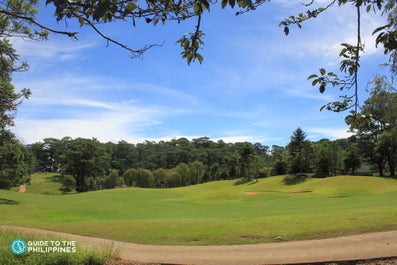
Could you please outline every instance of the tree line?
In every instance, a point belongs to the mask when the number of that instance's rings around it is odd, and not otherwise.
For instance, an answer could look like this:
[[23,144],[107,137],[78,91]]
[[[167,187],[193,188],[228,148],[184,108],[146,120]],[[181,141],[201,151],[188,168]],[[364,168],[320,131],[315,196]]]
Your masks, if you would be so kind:
[[85,191],[111,188],[122,186],[165,188],[191,185],[216,180],[239,179],[244,181],[276,175],[291,174],[298,176],[310,175],[317,177],[326,177],[341,174],[356,174],[361,165],[367,166],[364,173],[376,173],[382,176],[386,175],[395,176],[397,157],[397,90],[384,76],[377,76],[371,83],[370,97],[365,101],[358,114],[347,115],[346,121],[354,135],[346,139],[331,140],[325,139],[314,142],[307,139],[306,133],[299,127],[292,134],[289,143],[285,146],[268,146],[257,143],[244,142],[228,143],[221,140],[214,141],[207,137],[201,137],[190,140],[182,138],[156,142],[150,141],[134,144],[125,141],[101,143],[96,139],[90,139],[65,137],[61,139],[50,138],[28,145],[22,145],[6,127],[0,128],[0,188],[7,188],[23,183],[29,183],[31,172],[58,172],[62,175],[63,191],[75,190],[80,192]]

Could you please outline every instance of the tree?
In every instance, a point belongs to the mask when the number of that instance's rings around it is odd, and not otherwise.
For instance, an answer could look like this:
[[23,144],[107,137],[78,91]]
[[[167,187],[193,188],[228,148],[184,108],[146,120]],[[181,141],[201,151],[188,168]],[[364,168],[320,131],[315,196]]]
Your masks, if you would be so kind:
[[149,188],[152,187],[153,183],[153,175],[151,171],[147,169],[138,168],[137,170],[136,177],[137,175],[136,184],[139,187],[145,188]]
[[123,176],[125,184],[130,187],[133,186],[137,187],[148,188],[153,187],[154,179],[153,173],[150,170],[141,168],[136,169],[132,168],[126,171]]
[[118,170],[113,170],[115,169],[111,170],[109,174],[105,177],[104,184],[105,189],[113,189],[117,187],[122,187],[124,184],[124,179],[120,177],[119,178],[119,174]]
[[356,173],[356,169],[358,169],[361,165],[361,158],[360,158],[358,145],[355,143],[354,143],[349,146],[349,147],[345,152],[344,158],[343,160],[345,168],[346,171],[350,171],[353,175]]
[[[252,144],[247,142],[242,142],[244,143],[236,143],[235,146],[236,150],[237,148],[238,155],[234,158],[238,159],[238,163],[237,164],[238,168],[237,172],[237,176],[244,179],[244,181],[248,181],[252,179],[257,172],[252,171],[252,166],[256,160],[256,155],[255,148]],[[257,166],[256,169],[258,169]]]
[[288,172],[287,153],[286,149],[283,147],[275,145],[272,146],[272,150],[271,152],[274,163],[273,166],[274,175],[283,175],[287,173]]
[[15,92],[15,88],[11,83],[12,79],[11,74],[18,71],[23,71],[27,69],[27,65],[24,63],[17,65],[19,56],[16,54],[16,50],[12,46],[9,40],[2,38],[4,39],[0,39],[0,146],[10,141],[14,138],[13,134],[9,131],[8,127],[14,126],[14,120],[17,108],[22,102],[23,98],[28,98],[30,94],[30,90],[24,89],[20,92]]
[[27,173],[27,167],[24,161],[24,151],[23,147],[20,143],[14,142],[16,143],[7,143],[0,146],[0,189],[7,189],[18,184],[22,184],[23,178]]
[[180,176],[182,182],[182,186],[186,186],[191,184],[192,182],[191,177],[190,173],[191,175],[190,169],[188,164],[182,162],[174,169],[176,173]]
[[161,188],[166,188],[166,184],[165,181],[167,177],[167,170],[163,168],[159,168],[153,172],[154,182],[154,187]]
[[332,164],[332,151],[329,140],[323,140],[318,144],[316,154],[317,157],[316,162],[316,176],[319,177],[326,177],[330,176],[331,172]]
[[[382,157],[384,161],[388,163],[389,167],[389,172],[391,177],[395,177],[396,175],[395,171],[396,171],[397,149],[397,128],[395,129],[390,131],[386,131],[380,134],[377,141],[375,145],[374,151],[377,156]],[[381,174],[383,175],[383,167],[382,170]]]
[[189,165],[189,166],[191,182],[190,184],[196,184],[201,183],[201,181],[205,173],[206,169],[205,165],[200,161],[197,161],[197,160],[190,164]]
[[397,91],[391,83],[383,76],[377,76],[368,84],[372,86],[370,93],[370,97],[364,102],[356,118],[350,115],[346,117],[346,121],[350,126],[351,130],[365,143],[365,150],[370,152],[364,152],[364,153],[371,163],[375,163],[377,164],[380,175],[384,175],[384,168],[387,161],[390,170],[390,174],[394,175],[394,170],[395,158],[397,151],[394,146],[395,146],[397,141],[395,132],[397,129]]
[[306,141],[306,135],[301,128],[297,128],[292,134],[290,142],[287,147],[288,153],[289,151],[290,169],[291,173],[295,174],[300,173],[308,173],[310,170],[310,158],[311,150],[310,142]]
[[72,175],[76,180],[76,191],[81,192],[88,191],[86,180],[89,176],[94,178],[105,175],[109,168],[109,158],[100,142],[95,139],[90,139],[78,138],[67,143],[66,148],[62,156],[63,163],[62,168],[62,173]]
[[134,186],[134,183],[136,179],[137,171],[135,168],[131,168],[127,170],[126,170],[123,175],[124,181],[126,185],[130,187]]
[[133,167],[134,160],[136,159],[136,151],[133,144],[130,144],[125,141],[120,141],[114,146],[114,150],[112,150],[112,154],[111,165],[112,168],[120,170],[120,174],[122,174],[128,169],[132,167]]

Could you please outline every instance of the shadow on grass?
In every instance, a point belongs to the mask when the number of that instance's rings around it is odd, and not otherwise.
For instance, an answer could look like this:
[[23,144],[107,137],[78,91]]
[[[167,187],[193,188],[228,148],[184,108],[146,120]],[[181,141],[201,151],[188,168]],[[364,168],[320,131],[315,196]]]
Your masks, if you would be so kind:
[[19,203],[19,202],[12,200],[1,198],[0,199],[0,205],[18,205]]
[[284,184],[289,186],[292,185],[296,185],[305,182],[309,177],[306,175],[288,175],[284,177],[283,182]]
[[234,184],[234,185],[238,186],[236,185],[241,185],[245,184],[252,185],[258,182],[254,179],[238,179]]
[[45,179],[46,180],[52,182],[60,182],[60,175],[48,175],[50,176],[46,176]]

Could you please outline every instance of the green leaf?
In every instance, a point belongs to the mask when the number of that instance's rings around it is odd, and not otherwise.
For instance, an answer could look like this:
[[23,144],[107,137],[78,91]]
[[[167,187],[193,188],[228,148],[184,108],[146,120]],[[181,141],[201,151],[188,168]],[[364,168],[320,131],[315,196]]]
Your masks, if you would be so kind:
[[289,27],[285,26],[287,27],[284,27],[284,31],[285,35],[288,35],[289,33]]
[[80,26],[83,26],[84,24],[84,18],[80,16],[78,17],[80,18],[78,18]]
[[229,0],[229,4],[233,9],[234,7],[236,2],[234,1],[236,0]]
[[221,7],[224,8],[225,8],[228,3],[228,0],[222,0]]
[[196,56],[196,57],[198,60],[201,65],[203,61],[203,59],[202,55],[197,53]]
[[187,55],[189,56],[186,56],[188,65],[190,65],[190,64],[192,60],[192,56],[191,55]]
[[209,12],[210,8],[210,5],[208,1],[206,0],[200,0],[202,10],[207,9]]
[[311,75],[307,78],[307,80],[318,77],[316,74],[313,74]]
[[98,4],[98,5],[94,11],[93,15],[93,19],[97,21],[98,21],[104,16],[106,12],[108,7],[106,3],[102,3]]
[[326,71],[324,68],[322,68],[319,70],[321,75],[325,75]]
[[195,5],[194,3],[194,12],[197,16],[198,15],[202,14],[202,10],[203,12],[201,5],[200,6],[197,2]]
[[134,3],[129,3],[126,8],[126,12],[128,12],[128,13],[136,9],[137,7],[138,6]]
[[322,82],[319,88],[320,93],[323,94],[325,91],[326,83],[323,82],[323,84]]

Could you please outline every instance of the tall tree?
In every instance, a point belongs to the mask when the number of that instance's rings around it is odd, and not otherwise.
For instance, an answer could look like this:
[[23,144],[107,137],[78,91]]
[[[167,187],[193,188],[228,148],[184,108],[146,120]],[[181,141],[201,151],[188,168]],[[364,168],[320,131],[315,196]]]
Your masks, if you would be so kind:
[[[18,57],[9,40],[2,38],[4,39],[0,39],[0,188],[7,188],[21,182],[24,175],[27,174],[27,169],[25,165],[24,150],[20,143],[15,139],[15,135],[10,131],[10,127],[14,125],[14,120],[17,108],[21,103],[24,98],[28,98],[30,94],[29,90],[25,89],[20,92],[16,92],[14,87],[11,82],[12,80],[12,74],[17,71],[21,71],[26,70],[27,66],[25,63],[18,65]],[[1,20],[0,22],[0,31],[1,29]]]
[[63,163],[62,169],[63,173],[72,175],[76,180],[76,191],[81,192],[88,191],[88,186],[86,182],[87,178],[91,177],[95,179],[97,177],[104,176],[109,169],[109,158],[100,142],[95,139],[90,139],[78,138],[69,142],[68,142],[62,157]]
[[18,143],[7,143],[0,146],[0,189],[9,188],[16,185],[23,183],[23,178],[27,173],[27,167],[24,160],[24,149],[22,145]]
[[353,175],[355,174],[357,169],[361,166],[361,160],[359,148],[357,143],[352,143],[345,152],[344,158],[343,160],[345,168],[345,169],[348,173],[350,171]]
[[22,102],[23,98],[28,98],[30,94],[30,90],[24,89],[20,92],[16,92],[14,87],[12,84],[12,74],[17,71],[22,71],[27,69],[27,65],[24,63],[18,65],[18,60],[19,56],[16,54],[16,50],[12,46],[9,40],[2,38],[4,39],[0,39],[0,145],[3,145],[8,142],[11,141],[14,136],[9,129],[10,126],[14,126],[14,120],[17,108]]
[[197,161],[197,160],[192,163],[189,164],[191,184],[196,184],[201,183],[203,177],[205,173],[206,169],[205,165],[200,161]]
[[361,108],[359,113],[356,117],[352,116],[347,116],[346,121],[359,138],[366,142],[366,149],[372,151],[366,154],[371,163],[376,163],[378,166],[379,172],[382,176],[384,173],[384,167],[387,162],[391,171],[390,174],[394,175],[395,156],[397,151],[394,147],[397,143],[397,140],[395,132],[397,129],[397,91],[394,86],[390,83],[386,77],[382,76],[378,76],[368,85],[372,86],[370,93],[370,97],[366,100]]
[[274,145],[273,144],[271,153],[273,161],[273,174],[276,175],[283,175],[287,173],[288,171],[287,153],[286,148],[280,146]]
[[289,151],[290,170],[292,174],[301,173],[306,173],[310,171],[310,151],[311,145],[310,147],[310,142],[306,141],[306,135],[301,128],[297,128],[293,133],[290,141],[287,147],[288,153]]

